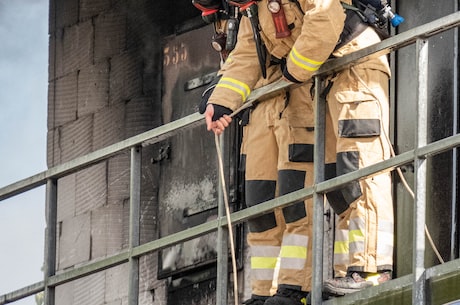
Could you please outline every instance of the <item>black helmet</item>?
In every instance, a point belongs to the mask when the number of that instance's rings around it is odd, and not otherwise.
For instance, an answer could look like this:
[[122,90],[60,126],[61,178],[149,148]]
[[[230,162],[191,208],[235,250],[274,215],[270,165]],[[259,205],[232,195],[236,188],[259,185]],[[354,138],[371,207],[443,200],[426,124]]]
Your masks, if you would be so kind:
[[203,11],[204,10],[211,10],[218,9],[222,7],[222,1],[220,0],[192,0],[193,5],[194,5],[199,9]]
[[202,17],[205,22],[210,23],[214,22],[218,19],[218,15],[219,11],[223,9],[222,0],[192,0],[192,4],[201,11],[202,11]]

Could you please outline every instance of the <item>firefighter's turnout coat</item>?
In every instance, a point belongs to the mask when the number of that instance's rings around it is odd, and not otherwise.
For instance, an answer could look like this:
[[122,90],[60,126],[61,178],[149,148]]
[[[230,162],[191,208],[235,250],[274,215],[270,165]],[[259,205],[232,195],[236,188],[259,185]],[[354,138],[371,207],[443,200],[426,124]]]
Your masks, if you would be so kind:
[[[222,76],[208,102],[236,110],[246,99],[254,88],[282,77],[281,68],[284,67],[287,78],[304,84],[258,104],[251,112],[249,120],[244,128],[242,148],[242,167],[245,172],[246,205],[251,206],[313,184],[314,108],[311,77],[330,56],[341,56],[380,41],[374,29],[368,26],[350,41],[343,41],[346,13],[339,0],[281,0],[291,35],[284,38],[276,38],[272,16],[267,7],[267,0],[257,1],[261,37],[267,50],[267,79],[262,78],[253,31],[248,17],[242,17],[236,46],[219,72]],[[329,77],[332,85],[327,96],[326,134],[327,169],[332,169],[330,177],[349,172],[385,159],[389,157],[388,128],[388,80],[390,73],[386,57],[366,61]],[[337,276],[343,276],[347,270],[374,272],[391,269],[392,265],[393,216],[389,174],[382,174],[365,180],[352,183],[341,189],[328,194],[329,201],[339,215],[338,232],[335,242],[334,257]],[[252,294],[268,296],[273,285],[286,285],[310,292],[311,272],[312,218],[313,210],[311,200],[306,200],[249,221],[248,242],[250,246],[252,286]],[[285,65],[277,64],[285,61]]]

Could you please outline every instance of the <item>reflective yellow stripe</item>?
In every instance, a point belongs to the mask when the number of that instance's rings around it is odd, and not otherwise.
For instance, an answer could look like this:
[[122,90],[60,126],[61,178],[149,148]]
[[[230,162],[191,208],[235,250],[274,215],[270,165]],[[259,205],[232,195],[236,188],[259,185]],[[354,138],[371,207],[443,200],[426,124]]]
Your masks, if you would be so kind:
[[364,235],[362,231],[360,230],[353,230],[349,231],[349,243],[356,242],[364,241]]
[[276,265],[277,261],[277,258],[275,257],[252,257],[251,260],[251,268],[254,269],[274,269]]
[[307,256],[307,249],[306,247],[298,246],[283,246],[281,247],[280,256],[283,258],[306,258]]
[[313,72],[319,69],[319,67],[324,63],[322,62],[316,61],[303,56],[300,54],[298,52],[295,48],[293,48],[290,53],[290,58],[294,64],[305,70],[311,71]]
[[334,246],[334,254],[345,254],[349,253],[349,246],[348,241],[335,241]]
[[229,89],[241,95],[243,101],[245,101],[249,95],[251,91],[249,87],[249,86],[242,82],[232,78],[227,77],[223,77],[216,86],[217,87],[221,87]]

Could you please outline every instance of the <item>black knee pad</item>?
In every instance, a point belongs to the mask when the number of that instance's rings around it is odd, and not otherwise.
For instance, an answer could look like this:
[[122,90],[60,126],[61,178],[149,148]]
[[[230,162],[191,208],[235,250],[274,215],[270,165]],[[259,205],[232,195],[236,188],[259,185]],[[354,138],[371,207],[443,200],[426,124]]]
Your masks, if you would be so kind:
[[[304,171],[290,170],[281,170],[278,174],[279,190],[279,194],[282,195],[304,188],[305,182],[305,177],[306,173]],[[286,223],[291,223],[296,221],[307,216],[304,200],[291,205],[287,207],[283,208],[283,213]]]

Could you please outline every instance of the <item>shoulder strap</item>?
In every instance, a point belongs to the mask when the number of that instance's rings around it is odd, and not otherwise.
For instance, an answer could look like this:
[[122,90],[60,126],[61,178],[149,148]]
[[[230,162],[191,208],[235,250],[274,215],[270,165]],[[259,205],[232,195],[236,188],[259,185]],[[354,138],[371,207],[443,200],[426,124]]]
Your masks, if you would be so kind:
[[302,8],[298,0],[288,0],[291,2],[295,3],[298,8],[302,13],[302,14],[306,14],[305,13]]

